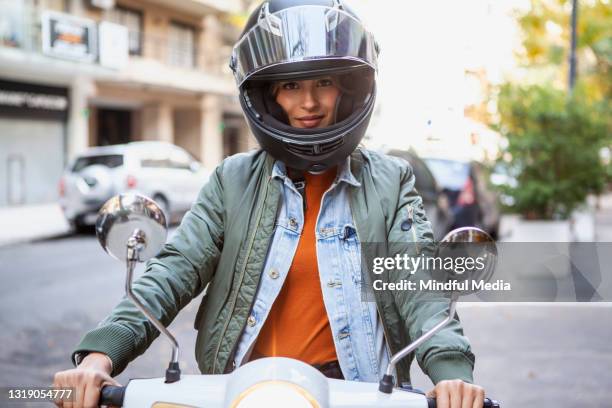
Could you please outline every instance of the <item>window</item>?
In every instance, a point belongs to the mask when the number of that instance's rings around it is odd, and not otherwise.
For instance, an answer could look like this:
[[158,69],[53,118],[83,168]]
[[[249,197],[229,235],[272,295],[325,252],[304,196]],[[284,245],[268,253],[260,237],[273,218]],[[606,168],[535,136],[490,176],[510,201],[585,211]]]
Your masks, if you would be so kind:
[[123,165],[123,155],[112,154],[114,155],[109,155],[87,156],[79,158],[75,163],[73,167],[72,172],[78,172],[87,167],[93,165],[103,165],[110,168],[114,168],[119,167]]
[[142,28],[143,16],[141,11],[131,9],[120,6],[117,6],[109,11],[109,20],[118,24],[124,25],[128,30],[128,37],[129,51],[130,55],[142,55]]
[[170,167],[177,169],[190,170],[193,160],[190,155],[182,150],[176,149],[171,152],[170,157]]
[[168,56],[170,64],[182,67],[191,68],[195,67],[195,29],[187,25],[181,23],[171,22],[169,29],[168,44]]
[[173,148],[168,149],[161,149],[159,150],[151,149],[142,155],[140,163],[142,167],[153,168],[164,168],[173,169],[190,170],[194,160],[188,153],[181,149]]
[[23,17],[25,12],[23,3],[18,0],[8,0],[0,1],[0,46],[18,47],[23,45],[24,36]]
[[470,174],[470,167],[469,163],[442,159],[427,159],[426,163],[441,187],[454,190],[461,190],[464,186]]

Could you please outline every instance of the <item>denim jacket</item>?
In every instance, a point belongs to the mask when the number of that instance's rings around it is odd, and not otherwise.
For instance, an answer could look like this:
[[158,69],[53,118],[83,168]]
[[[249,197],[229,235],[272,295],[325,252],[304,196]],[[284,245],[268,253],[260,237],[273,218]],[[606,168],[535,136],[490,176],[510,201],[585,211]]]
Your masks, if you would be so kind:
[[[381,324],[378,318],[375,302],[361,302],[361,259],[360,248],[348,201],[348,185],[361,186],[350,171],[350,157],[339,166],[336,178],[329,190],[324,194],[316,225],[316,251],[323,298],[329,321],[338,358],[344,377],[348,380],[374,382],[381,378],[389,359]],[[299,242],[304,222],[303,199],[286,172],[284,163],[276,161],[271,176],[283,181],[281,205],[271,246],[265,262],[264,270],[247,325],[239,341],[235,361],[238,366],[247,362],[251,351],[288,273]]]

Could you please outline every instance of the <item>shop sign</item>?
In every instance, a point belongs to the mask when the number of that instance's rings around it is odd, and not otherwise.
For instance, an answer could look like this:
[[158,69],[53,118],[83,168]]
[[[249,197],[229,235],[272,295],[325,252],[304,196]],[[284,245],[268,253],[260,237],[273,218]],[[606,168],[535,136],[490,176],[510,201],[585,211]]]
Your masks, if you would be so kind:
[[125,26],[105,21],[99,24],[99,61],[102,66],[115,69],[123,69],[127,63],[129,56],[128,30]]
[[42,47],[44,53],[52,56],[86,62],[92,62],[97,58],[96,39],[97,35],[96,30],[96,24],[93,20],[77,17],[67,14],[49,11],[45,11],[42,15]]
[[55,119],[66,120],[69,106],[68,92],[66,88],[55,87],[0,80],[0,116],[26,117]]

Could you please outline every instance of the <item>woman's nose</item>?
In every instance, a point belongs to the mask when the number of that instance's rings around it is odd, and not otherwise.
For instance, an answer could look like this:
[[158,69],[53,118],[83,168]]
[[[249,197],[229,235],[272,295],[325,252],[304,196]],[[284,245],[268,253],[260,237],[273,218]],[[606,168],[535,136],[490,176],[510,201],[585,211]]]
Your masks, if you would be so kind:
[[307,110],[312,110],[318,107],[319,102],[316,94],[315,90],[309,87],[308,87],[304,89],[302,97],[302,107]]

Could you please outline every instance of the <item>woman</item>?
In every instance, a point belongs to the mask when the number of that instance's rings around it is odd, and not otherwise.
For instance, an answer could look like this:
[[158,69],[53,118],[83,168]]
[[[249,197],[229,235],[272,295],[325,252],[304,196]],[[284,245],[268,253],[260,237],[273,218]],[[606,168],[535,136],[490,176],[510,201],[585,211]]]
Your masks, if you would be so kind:
[[[374,302],[362,300],[361,252],[367,242],[431,242],[431,226],[425,217],[421,199],[414,189],[414,176],[408,163],[357,148],[364,135],[374,105],[377,44],[352,11],[339,1],[309,0],[272,0],[261,5],[251,16],[239,42],[235,46],[230,65],[236,77],[245,118],[263,150],[229,157],[218,167],[170,241],[147,265],[147,272],[134,285],[134,290],[161,322],[168,325],[184,305],[207,288],[194,325],[198,332],[196,356],[201,372],[209,374],[227,373],[251,360],[266,356],[284,356],[300,359],[320,369],[326,376],[356,381],[379,381],[390,356],[445,316],[446,306],[437,302],[420,302],[408,293],[390,296],[375,293]],[[57,373],[54,385],[77,387],[76,407],[95,405],[102,384],[121,372],[129,362],[144,351],[159,333],[131,303],[123,300],[97,328],[87,333],[73,354],[77,368]],[[439,407],[482,407],[483,389],[471,384],[474,357],[456,319],[415,351],[418,362],[436,385],[429,395],[436,397]],[[396,366],[398,383],[408,381],[412,356]]]

